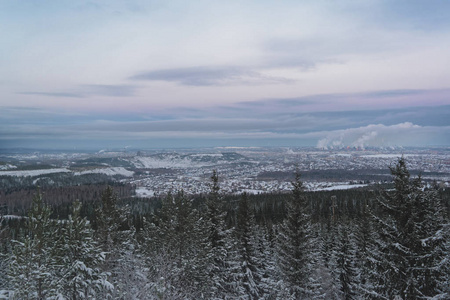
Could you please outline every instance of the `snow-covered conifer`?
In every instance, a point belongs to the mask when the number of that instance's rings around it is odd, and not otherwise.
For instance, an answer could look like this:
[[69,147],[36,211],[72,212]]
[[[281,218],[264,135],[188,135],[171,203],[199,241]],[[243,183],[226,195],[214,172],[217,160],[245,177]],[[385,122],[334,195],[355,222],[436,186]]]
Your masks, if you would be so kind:
[[163,200],[161,209],[155,217],[152,223],[146,222],[143,235],[148,261],[149,294],[162,293],[161,296],[165,299],[190,298],[200,298],[207,292],[209,287],[205,260],[207,257],[203,251],[199,246],[203,244],[200,234],[203,234],[199,227],[200,218],[198,213],[192,206],[192,200],[187,197],[182,190],[174,196],[170,194]]
[[377,286],[377,279],[379,275],[376,267],[379,263],[380,256],[378,252],[379,248],[377,246],[379,242],[379,238],[372,221],[369,210],[366,204],[362,208],[361,216],[357,221],[356,219],[357,225],[355,232],[356,260],[356,269],[358,281],[357,293],[362,297],[370,298],[376,296],[376,290],[380,290]]
[[313,255],[315,253],[313,247],[314,241],[313,230],[311,225],[310,216],[308,209],[308,203],[303,191],[303,184],[300,180],[300,174],[297,172],[295,180],[292,184],[293,186],[291,198],[286,203],[287,216],[279,231],[278,250],[278,260],[282,275],[286,285],[294,296],[299,299],[303,299],[314,298],[317,290],[317,283],[313,275],[314,263],[315,259]]
[[208,251],[207,255],[210,261],[208,268],[208,276],[210,277],[212,285],[211,287],[212,297],[220,298],[227,290],[227,284],[226,279],[228,270],[230,267],[227,257],[231,254],[229,250],[230,246],[229,240],[230,236],[230,232],[226,230],[225,221],[225,217],[226,213],[224,209],[223,200],[220,192],[219,179],[216,170],[214,170],[210,180],[212,180],[211,189],[206,201],[206,210],[204,215],[208,246]]
[[14,241],[12,252],[9,262],[8,277],[9,275],[11,289],[14,290],[14,299],[46,299],[55,296],[58,283],[55,275],[56,265],[55,249],[57,234],[56,236],[57,227],[55,222],[50,219],[51,210],[43,201],[42,195],[39,191],[33,198],[32,205],[27,218],[27,228],[23,237],[18,240]]
[[135,232],[134,228],[130,225],[130,210],[128,206],[120,207],[118,204],[118,196],[109,185],[103,193],[101,198],[102,204],[96,211],[96,221],[97,225],[96,236],[102,250],[105,254],[105,259],[102,264],[103,271],[109,273],[108,281],[114,285],[113,297],[120,297],[124,292],[122,290],[130,288],[124,282],[123,270],[128,268],[127,261],[130,257],[130,249],[135,249],[135,243],[134,238]]
[[237,242],[240,270],[239,279],[243,288],[241,297],[244,297],[248,299],[260,299],[262,294],[261,283],[262,275],[257,261],[254,240],[254,229],[255,227],[254,218],[249,207],[248,196],[245,192],[241,196],[237,213],[237,222],[235,231]]
[[353,234],[350,230],[350,226],[341,224],[339,227],[339,242],[339,246],[337,254],[337,263],[339,278],[339,287],[341,298],[347,300],[353,299],[357,299],[358,291],[357,292],[358,283],[357,272],[355,264],[356,264],[356,248]]
[[101,271],[100,266],[104,259],[104,255],[93,237],[93,231],[90,226],[88,221],[80,216],[81,203],[76,200],[73,204],[72,216],[71,214],[68,220],[64,222],[62,230],[62,236],[63,244],[62,255],[59,262],[60,268],[58,272],[61,277],[58,283],[58,295],[59,299],[91,299],[96,297],[101,292],[104,294],[112,291],[113,287],[107,280],[107,274]]
[[446,276],[445,263],[448,259],[448,253],[445,247],[445,231],[440,203],[436,193],[424,189],[419,178],[412,180],[403,156],[395,166],[391,168],[391,172],[394,177],[394,191],[376,199],[382,211],[376,218],[381,239],[380,246],[381,261],[378,267],[384,273],[380,273],[379,282],[382,288],[379,292],[384,292],[387,298],[398,297],[405,299],[414,299],[430,297],[446,297],[445,291],[441,288]]

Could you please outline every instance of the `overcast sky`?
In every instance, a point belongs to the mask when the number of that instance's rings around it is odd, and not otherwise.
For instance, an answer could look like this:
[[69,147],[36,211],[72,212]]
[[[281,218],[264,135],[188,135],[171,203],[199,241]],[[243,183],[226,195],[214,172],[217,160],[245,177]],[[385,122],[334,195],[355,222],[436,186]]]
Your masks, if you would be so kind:
[[283,1],[116,1],[112,0],[98,1],[13,1],[3,0],[0,6],[0,148],[22,147],[33,148],[92,149],[125,147],[144,148],[218,146],[311,146],[326,147],[415,146],[450,145],[450,1],[445,0]]

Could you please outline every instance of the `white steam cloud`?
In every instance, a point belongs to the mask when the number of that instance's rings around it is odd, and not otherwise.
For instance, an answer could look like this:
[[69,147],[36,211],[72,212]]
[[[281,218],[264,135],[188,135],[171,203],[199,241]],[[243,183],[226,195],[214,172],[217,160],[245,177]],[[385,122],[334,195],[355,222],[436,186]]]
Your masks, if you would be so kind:
[[[343,148],[350,147],[354,148],[379,147],[404,146],[416,146],[422,144],[429,144],[430,137],[440,136],[444,139],[448,139],[449,127],[426,127],[407,122],[398,124],[389,126],[381,124],[373,124],[363,127],[328,132],[325,137],[319,140],[317,144],[317,148]],[[442,140],[443,144],[448,141]]]

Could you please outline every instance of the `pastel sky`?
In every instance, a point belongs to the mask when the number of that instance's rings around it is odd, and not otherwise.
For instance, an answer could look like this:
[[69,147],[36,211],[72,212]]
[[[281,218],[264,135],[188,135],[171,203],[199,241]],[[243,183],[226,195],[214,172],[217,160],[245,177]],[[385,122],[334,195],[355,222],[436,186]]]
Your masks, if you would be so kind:
[[407,146],[450,146],[450,1],[445,0],[283,1],[195,1],[128,1],[2,0],[0,8],[0,148],[96,149],[129,147],[144,148],[233,146],[306,146],[329,147]]

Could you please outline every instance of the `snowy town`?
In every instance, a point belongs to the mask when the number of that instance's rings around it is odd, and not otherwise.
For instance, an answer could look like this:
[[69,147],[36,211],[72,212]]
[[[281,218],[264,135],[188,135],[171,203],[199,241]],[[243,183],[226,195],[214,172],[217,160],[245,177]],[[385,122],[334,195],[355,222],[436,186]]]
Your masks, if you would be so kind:
[[66,173],[74,178],[89,174],[102,174],[120,182],[133,184],[137,197],[151,197],[181,190],[195,195],[209,192],[211,172],[215,169],[219,175],[222,192],[229,194],[239,194],[245,192],[253,194],[290,191],[294,172],[299,172],[302,176],[307,190],[324,190],[358,188],[378,184],[390,180],[389,166],[393,165],[400,157],[404,157],[410,169],[427,182],[436,182],[447,187],[450,179],[450,150],[445,148],[431,149],[339,149],[335,150],[307,148],[212,148],[214,149],[179,150],[101,151],[94,153],[54,153],[36,152],[32,154],[4,154],[0,158],[0,177],[32,177],[35,184],[45,183],[49,174]]

